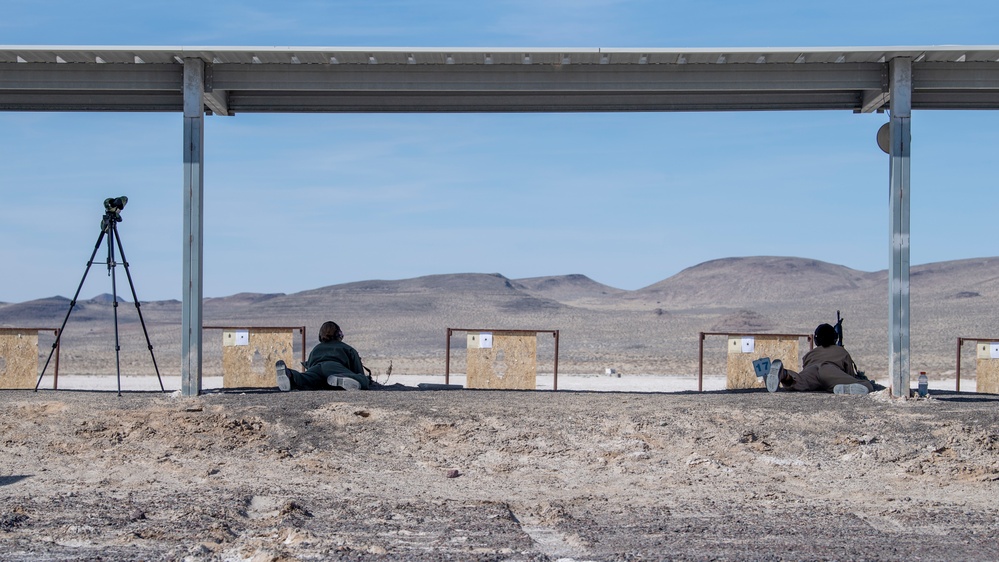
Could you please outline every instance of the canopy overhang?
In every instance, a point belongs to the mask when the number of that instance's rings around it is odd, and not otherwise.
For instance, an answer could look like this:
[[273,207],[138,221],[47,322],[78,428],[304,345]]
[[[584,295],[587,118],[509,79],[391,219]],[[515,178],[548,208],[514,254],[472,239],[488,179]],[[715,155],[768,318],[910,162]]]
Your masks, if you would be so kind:
[[772,49],[540,49],[261,47],[42,47],[0,46],[0,109],[35,111],[181,111],[183,107],[183,69],[185,59],[203,60],[206,110],[218,114],[278,112],[520,112],[818,110],[829,109],[865,112],[884,110],[889,102],[888,61],[905,57],[912,62],[912,109],[999,109],[999,47],[776,48]]

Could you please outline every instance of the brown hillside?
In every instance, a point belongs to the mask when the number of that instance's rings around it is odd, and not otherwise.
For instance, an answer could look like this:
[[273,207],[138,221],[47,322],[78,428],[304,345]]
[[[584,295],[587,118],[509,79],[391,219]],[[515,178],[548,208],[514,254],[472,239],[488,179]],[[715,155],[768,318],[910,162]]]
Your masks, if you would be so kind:
[[[342,324],[346,337],[376,372],[385,370],[391,360],[396,373],[441,373],[444,369],[446,328],[560,330],[560,371],[598,373],[609,367],[632,373],[694,374],[697,370],[698,332],[757,333],[810,333],[818,323],[835,321],[837,310],[845,317],[846,344],[862,368],[882,378],[887,369],[887,272],[864,272],[815,260],[781,257],[753,257],[716,260],[687,269],[668,279],[634,292],[610,288],[579,274],[512,280],[498,274],[450,274],[391,281],[377,280],[341,284],[290,294],[239,294],[204,300],[205,326],[306,326],[310,348],[320,324],[330,318]],[[999,306],[999,258],[983,258],[914,266],[911,271],[911,367],[940,374],[953,370],[956,337],[999,337],[995,320]],[[61,368],[66,372],[113,372],[114,344],[113,307],[105,297],[78,302],[65,329]],[[141,309],[163,373],[179,372],[181,304],[176,300],[142,303]],[[0,306],[0,326],[59,327],[70,304],[66,298],[56,297]],[[118,307],[123,367],[127,372],[151,372],[148,350],[132,303],[122,303]],[[708,373],[724,371],[724,340],[708,338],[705,343]],[[211,370],[220,349],[220,332],[206,329],[206,372]],[[551,338],[540,339],[539,363],[550,366],[554,351]],[[461,333],[452,341],[460,370],[464,343]]]
[[639,295],[646,298],[653,297],[669,306],[683,307],[688,306],[713,305],[744,306],[762,302],[779,302],[822,294],[855,292],[872,286],[878,278],[877,274],[871,274],[816,260],[788,257],[747,257],[714,260],[686,269],[667,279],[637,291]]

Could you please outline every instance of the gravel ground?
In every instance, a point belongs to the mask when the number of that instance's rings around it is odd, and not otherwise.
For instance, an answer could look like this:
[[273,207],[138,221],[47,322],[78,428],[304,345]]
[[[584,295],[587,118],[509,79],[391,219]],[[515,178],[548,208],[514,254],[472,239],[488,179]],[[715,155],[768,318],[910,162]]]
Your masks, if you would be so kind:
[[894,401],[883,393],[861,396],[725,391],[700,393],[534,392],[465,390],[399,391],[364,392],[212,392],[196,398],[150,392],[2,391],[0,477],[0,558],[7,560],[602,560],[719,559],[996,560],[999,555],[999,396],[937,391],[930,400]]

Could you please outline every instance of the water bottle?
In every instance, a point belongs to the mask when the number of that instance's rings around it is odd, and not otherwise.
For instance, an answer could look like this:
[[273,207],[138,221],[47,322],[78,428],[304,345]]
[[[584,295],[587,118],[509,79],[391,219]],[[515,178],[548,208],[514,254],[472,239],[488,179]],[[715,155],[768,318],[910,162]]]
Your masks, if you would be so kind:
[[923,398],[927,397],[928,393],[928,380],[926,372],[921,371],[918,378],[918,388],[917,392],[919,397]]

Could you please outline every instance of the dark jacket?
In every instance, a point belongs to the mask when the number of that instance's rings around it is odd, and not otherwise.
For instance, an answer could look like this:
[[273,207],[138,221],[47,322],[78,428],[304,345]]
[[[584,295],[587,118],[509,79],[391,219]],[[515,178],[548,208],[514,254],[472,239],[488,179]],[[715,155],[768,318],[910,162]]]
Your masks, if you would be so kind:
[[[321,342],[313,348],[306,363],[306,368],[310,369],[324,363],[331,362],[337,363],[347,371],[360,375],[364,374],[363,366],[359,355],[356,350],[349,345],[340,341],[331,341],[329,342]],[[324,371],[330,367],[327,365]]]

